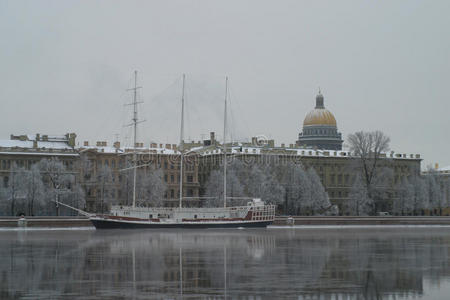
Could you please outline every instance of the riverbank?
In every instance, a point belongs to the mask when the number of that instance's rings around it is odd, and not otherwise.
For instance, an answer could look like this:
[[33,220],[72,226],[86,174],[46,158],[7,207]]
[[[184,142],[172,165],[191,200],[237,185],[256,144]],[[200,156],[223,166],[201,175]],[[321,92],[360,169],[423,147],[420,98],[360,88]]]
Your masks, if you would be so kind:
[[354,226],[363,225],[365,226],[370,225],[450,225],[450,216],[331,216],[333,217],[313,216],[309,217],[303,216],[294,216],[290,222],[287,217],[278,216],[273,224],[279,226],[291,224],[294,225],[312,225],[316,226],[321,225],[336,225],[340,226],[345,225],[350,225]]
[[[446,225],[450,226],[450,216],[389,216],[363,217],[341,216],[326,217],[320,216],[296,216],[292,217],[292,221],[288,221],[288,217],[277,216],[273,225],[282,226],[296,225],[331,226],[335,225],[340,226],[350,225],[354,226],[386,225]],[[57,228],[80,227],[92,227],[92,223],[85,217],[72,216],[58,217],[53,216],[51,217],[26,217],[26,227],[48,227]],[[10,228],[19,227],[19,217],[0,217],[0,228]]]

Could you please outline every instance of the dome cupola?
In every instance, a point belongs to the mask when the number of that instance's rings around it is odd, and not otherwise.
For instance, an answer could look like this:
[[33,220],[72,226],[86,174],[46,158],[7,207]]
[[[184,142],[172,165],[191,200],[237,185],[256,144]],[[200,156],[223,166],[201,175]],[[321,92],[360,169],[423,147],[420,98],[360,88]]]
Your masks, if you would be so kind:
[[324,103],[324,98],[319,89],[319,93],[316,97],[316,104],[315,109],[314,109],[308,113],[304,120],[303,125],[303,126],[318,125],[337,126],[336,120],[333,114],[325,108]]
[[305,116],[303,123],[303,129],[301,133],[299,133],[299,140],[297,141],[297,145],[303,147],[311,147],[319,149],[341,150],[343,141],[341,133],[338,132],[336,119],[332,113],[324,107],[324,98],[319,88],[319,92],[316,98],[316,107]]

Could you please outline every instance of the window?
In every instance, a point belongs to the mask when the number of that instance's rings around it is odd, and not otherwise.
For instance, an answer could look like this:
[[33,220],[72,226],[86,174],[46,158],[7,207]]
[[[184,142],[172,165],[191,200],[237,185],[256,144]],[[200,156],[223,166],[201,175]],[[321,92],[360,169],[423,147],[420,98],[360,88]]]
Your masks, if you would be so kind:
[[171,179],[172,184],[174,181],[174,175],[172,174],[170,175]]
[[193,181],[193,176],[192,175],[188,175],[187,177],[187,181],[188,183],[192,183]]
[[188,196],[189,197],[193,197],[193,193],[194,194],[192,189],[188,189],[188,194],[187,192]]
[[167,182],[168,180],[168,176],[166,173],[164,176],[164,181]]
[[174,198],[174,191],[172,188],[170,191],[171,198]]

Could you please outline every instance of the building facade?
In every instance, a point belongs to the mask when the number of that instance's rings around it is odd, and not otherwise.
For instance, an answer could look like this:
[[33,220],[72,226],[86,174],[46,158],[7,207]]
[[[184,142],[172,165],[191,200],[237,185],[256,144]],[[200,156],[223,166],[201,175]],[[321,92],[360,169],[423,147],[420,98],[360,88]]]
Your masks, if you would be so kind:
[[[330,198],[331,203],[337,205],[341,213],[345,213],[345,203],[349,198],[350,191],[358,171],[355,167],[357,158],[347,151],[323,150],[317,150],[305,148],[289,147],[273,147],[266,145],[236,143],[227,147],[227,160],[238,159],[242,161],[246,167],[250,168],[254,165],[278,164],[282,166],[290,162],[300,164],[306,169],[313,168],[320,178],[323,185]],[[405,178],[420,176],[420,169],[421,159],[419,154],[403,154],[391,152],[381,154],[379,168],[390,168],[394,174],[385,188],[387,201],[379,209],[385,211],[390,211],[394,197],[394,186]],[[212,170],[222,168],[224,156],[220,145],[201,148],[196,150],[199,157],[199,171],[200,193],[204,194],[209,175]],[[286,184],[280,181],[281,185]]]

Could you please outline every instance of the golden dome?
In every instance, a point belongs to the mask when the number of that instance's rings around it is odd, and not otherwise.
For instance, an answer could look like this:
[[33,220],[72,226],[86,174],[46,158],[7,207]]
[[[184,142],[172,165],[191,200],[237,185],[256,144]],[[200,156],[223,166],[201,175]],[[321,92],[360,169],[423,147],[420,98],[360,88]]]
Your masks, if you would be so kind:
[[324,108],[315,108],[315,109],[308,113],[304,120],[303,125],[303,126],[316,125],[318,125],[337,126],[336,120],[334,116],[331,112]]

